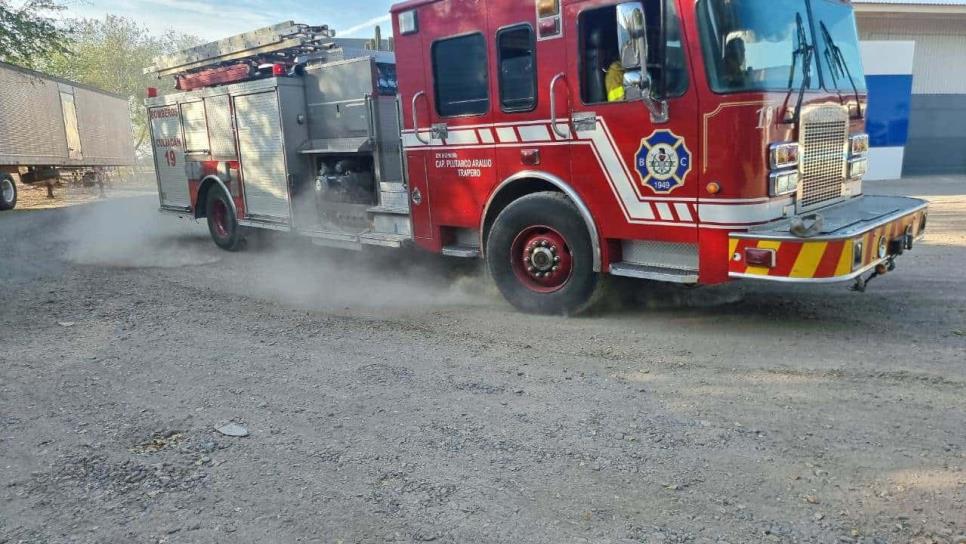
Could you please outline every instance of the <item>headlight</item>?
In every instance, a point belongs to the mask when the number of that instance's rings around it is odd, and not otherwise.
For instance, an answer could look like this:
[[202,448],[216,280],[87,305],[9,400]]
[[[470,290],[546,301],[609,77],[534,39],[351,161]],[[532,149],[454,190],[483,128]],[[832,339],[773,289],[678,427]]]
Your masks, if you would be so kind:
[[773,144],[770,148],[770,165],[772,170],[779,170],[798,166],[800,158],[800,147],[798,143],[782,143],[778,144]]
[[864,155],[869,152],[870,144],[869,136],[866,134],[861,134],[850,137],[850,152],[853,157]]
[[797,192],[800,179],[799,171],[795,170],[775,172],[770,175],[770,192],[771,196],[775,197],[793,194]]
[[864,177],[868,171],[868,158],[857,158],[849,161],[849,179],[858,179]]

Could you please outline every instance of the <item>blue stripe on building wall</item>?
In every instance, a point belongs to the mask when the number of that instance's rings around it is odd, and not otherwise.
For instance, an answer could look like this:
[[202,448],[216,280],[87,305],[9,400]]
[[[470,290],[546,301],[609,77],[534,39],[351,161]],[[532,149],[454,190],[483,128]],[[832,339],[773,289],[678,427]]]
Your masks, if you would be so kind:
[[912,75],[872,75],[866,77],[869,94],[869,101],[867,113],[867,128],[872,147],[904,147],[908,141],[913,79]]
[[864,41],[861,45],[868,89],[868,102],[866,122],[872,148],[869,153],[870,162],[868,179],[896,179],[902,176],[908,142],[913,132],[914,126],[910,121],[914,104],[912,100],[913,69],[915,53],[915,41]]

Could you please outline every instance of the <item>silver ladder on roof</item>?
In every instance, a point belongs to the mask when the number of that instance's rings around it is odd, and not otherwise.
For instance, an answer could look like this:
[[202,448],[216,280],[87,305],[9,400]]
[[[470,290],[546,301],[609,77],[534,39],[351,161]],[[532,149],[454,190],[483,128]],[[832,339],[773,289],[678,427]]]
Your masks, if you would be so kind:
[[327,26],[312,26],[288,21],[174,53],[154,58],[152,66],[145,69],[144,74],[155,74],[160,78],[227,62],[237,61],[258,56],[295,50],[301,53],[307,53],[330,47],[336,32]]

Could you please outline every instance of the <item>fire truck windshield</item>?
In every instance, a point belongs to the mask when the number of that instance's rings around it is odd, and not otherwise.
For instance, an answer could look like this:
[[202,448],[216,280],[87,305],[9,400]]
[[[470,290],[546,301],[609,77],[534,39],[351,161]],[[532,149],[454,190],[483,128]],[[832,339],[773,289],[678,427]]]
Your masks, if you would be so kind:
[[[846,73],[851,73],[860,89],[865,89],[858,49],[858,40],[852,7],[835,0],[699,0],[698,9],[703,48],[712,89],[719,93],[762,91],[796,91],[804,85],[807,91],[821,88],[820,69],[827,89],[854,91]],[[810,48],[816,52],[810,65],[811,78],[805,79],[803,52]],[[812,43],[822,21],[828,29],[832,47],[822,38]],[[799,43],[804,39],[798,30],[797,17],[804,19],[808,28],[804,38],[807,43]]]
[[866,91],[866,85],[862,64],[856,23],[852,7],[837,1],[825,0],[816,0],[811,3],[816,28],[817,42],[817,55],[820,61],[824,83],[826,89],[853,92]]

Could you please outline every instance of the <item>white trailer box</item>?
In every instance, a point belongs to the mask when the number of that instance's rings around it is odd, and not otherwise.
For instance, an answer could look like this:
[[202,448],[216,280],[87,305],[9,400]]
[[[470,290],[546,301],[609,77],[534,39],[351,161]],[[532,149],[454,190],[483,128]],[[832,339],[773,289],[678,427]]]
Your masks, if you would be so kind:
[[107,167],[130,166],[135,164],[134,142],[128,99],[123,97],[0,62],[0,171],[21,167]]

